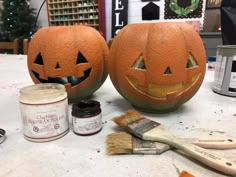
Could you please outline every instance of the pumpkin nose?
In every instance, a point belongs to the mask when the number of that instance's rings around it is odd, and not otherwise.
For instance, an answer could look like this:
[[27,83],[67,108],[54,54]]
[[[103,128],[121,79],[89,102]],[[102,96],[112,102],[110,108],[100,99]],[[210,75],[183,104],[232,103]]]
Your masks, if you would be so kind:
[[56,69],[60,69],[61,68],[58,62],[55,68]]
[[169,66],[168,66],[165,71],[164,74],[167,75],[172,74],[172,72]]

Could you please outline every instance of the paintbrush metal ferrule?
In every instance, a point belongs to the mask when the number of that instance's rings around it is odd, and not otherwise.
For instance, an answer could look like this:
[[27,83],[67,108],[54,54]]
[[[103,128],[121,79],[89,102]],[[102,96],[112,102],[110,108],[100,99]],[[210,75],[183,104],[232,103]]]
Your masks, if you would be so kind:
[[147,132],[160,125],[159,123],[152,121],[143,117],[139,117],[141,118],[137,120],[132,122],[127,125],[128,131],[129,131],[135,135],[136,136],[140,138],[143,138],[143,134]]
[[160,154],[170,149],[170,146],[167,145],[162,143],[150,141],[146,141],[138,138],[134,138],[133,136],[132,140],[133,146],[133,153],[136,154],[148,154],[152,155],[156,154]]

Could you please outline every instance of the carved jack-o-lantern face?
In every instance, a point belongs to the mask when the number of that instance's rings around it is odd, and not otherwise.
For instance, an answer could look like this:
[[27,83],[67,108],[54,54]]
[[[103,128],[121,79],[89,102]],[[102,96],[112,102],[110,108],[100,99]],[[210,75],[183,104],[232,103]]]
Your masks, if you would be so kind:
[[69,98],[72,102],[86,97],[90,95],[100,87],[104,81],[107,75],[105,64],[108,54],[108,48],[104,39],[95,29],[85,26],[65,26],[63,27],[51,27],[40,29],[31,40],[28,52],[28,67],[31,78],[36,83],[59,83],[65,85]]
[[133,105],[145,111],[152,112],[165,112],[175,108],[189,100],[197,91],[201,85],[205,74],[206,61],[205,50],[201,40],[199,36],[190,25],[183,23],[160,23],[156,24],[137,24],[129,25],[120,31],[113,41],[110,51],[108,67],[109,67],[109,73],[112,81],[117,90]]

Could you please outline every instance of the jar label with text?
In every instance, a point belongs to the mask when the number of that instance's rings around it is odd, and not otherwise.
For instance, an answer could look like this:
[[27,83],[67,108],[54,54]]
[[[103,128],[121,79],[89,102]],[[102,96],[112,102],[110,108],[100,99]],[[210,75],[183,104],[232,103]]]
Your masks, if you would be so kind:
[[231,73],[230,80],[229,91],[236,92],[236,57],[234,57],[232,63]]
[[72,116],[73,129],[75,133],[82,134],[89,134],[94,133],[98,131],[102,128],[102,121],[101,114],[91,117],[85,118],[80,118]]
[[20,107],[23,121],[24,130],[23,130],[25,137],[34,140],[40,139],[44,140],[56,138],[64,134],[69,130],[68,115],[68,111],[67,99],[62,100],[55,103],[41,104],[28,104],[20,103]]

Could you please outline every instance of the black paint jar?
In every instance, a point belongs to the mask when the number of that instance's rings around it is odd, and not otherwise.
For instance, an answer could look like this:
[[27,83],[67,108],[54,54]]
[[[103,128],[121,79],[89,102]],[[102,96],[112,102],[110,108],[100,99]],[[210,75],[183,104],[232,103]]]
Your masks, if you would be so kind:
[[80,135],[91,135],[99,132],[102,128],[102,118],[100,104],[98,101],[92,100],[83,100],[78,103],[72,105],[72,124],[74,133]]

